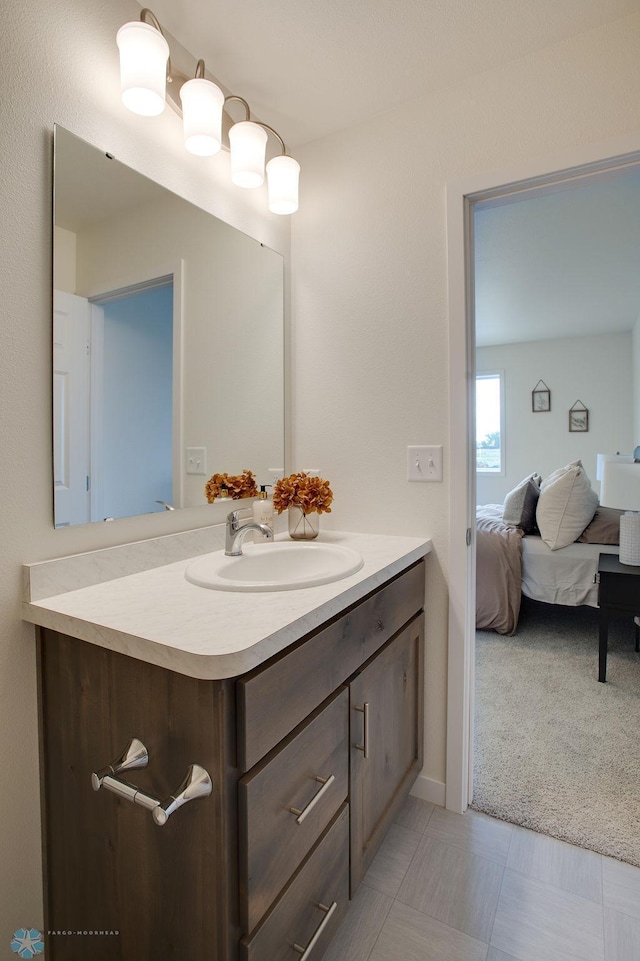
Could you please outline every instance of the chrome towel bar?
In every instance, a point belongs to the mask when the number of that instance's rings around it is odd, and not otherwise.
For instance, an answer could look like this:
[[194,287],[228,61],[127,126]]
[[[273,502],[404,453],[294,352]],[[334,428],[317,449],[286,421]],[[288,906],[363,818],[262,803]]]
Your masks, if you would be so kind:
[[147,749],[139,739],[133,738],[121,756],[110,764],[91,775],[91,782],[94,792],[104,788],[122,798],[151,811],[154,822],[160,826],[164,825],[172,814],[180,807],[192,800],[209,796],[212,790],[212,782],[206,770],[197,764],[190,765],[184,778],[174,794],[162,800],[142,791],[134,785],[116,776],[122,772],[146,767],[149,760]]

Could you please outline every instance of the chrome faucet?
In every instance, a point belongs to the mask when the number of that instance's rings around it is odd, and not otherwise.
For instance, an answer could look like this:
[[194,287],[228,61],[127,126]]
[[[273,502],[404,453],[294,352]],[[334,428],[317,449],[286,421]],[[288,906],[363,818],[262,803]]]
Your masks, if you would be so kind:
[[230,512],[227,517],[225,543],[225,555],[230,556],[242,556],[242,543],[247,533],[251,531],[256,531],[262,534],[268,540],[273,540],[273,531],[267,525],[251,522],[243,524],[240,523],[240,515],[245,509],[238,509]]

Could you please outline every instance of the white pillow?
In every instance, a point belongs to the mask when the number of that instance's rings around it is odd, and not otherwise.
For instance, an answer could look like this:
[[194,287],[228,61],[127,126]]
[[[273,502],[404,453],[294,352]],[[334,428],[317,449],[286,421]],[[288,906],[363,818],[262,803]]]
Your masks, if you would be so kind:
[[536,520],[542,539],[552,551],[569,545],[577,539],[592,520],[598,505],[598,498],[580,461],[578,460],[554,472],[542,481],[536,512]]

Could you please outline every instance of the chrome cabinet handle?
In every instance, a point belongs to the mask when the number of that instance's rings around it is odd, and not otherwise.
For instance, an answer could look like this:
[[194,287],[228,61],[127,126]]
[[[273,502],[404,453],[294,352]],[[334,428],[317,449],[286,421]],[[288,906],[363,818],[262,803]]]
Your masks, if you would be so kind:
[[363,743],[354,745],[355,749],[362,751],[365,759],[369,759],[369,703],[365,701],[363,707],[355,706],[355,710],[363,714]]
[[91,783],[95,792],[102,787],[122,798],[151,811],[154,822],[160,826],[164,825],[170,816],[180,807],[189,801],[210,795],[212,790],[212,782],[206,770],[198,765],[190,765],[183,780],[174,794],[162,800],[142,791],[134,785],[116,776],[123,771],[137,769],[146,767],[149,759],[147,749],[139,739],[134,738],[120,757],[110,764],[91,775]]
[[292,806],[289,807],[289,811],[296,816],[296,823],[302,824],[304,820],[335,780],[335,775],[331,774],[328,778],[323,778],[319,776],[315,776],[314,780],[320,783],[322,786],[318,792],[314,795],[305,807],[301,810]]
[[319,903],[317,906],[326,914],[320,923],[314,934],[306,947],[302,947],[296,943],[292,946],[301,956],[300,961],[307,961],[316,944],[321,936],[330,919],[338,907],[338,903],[335,901],[329,906]]

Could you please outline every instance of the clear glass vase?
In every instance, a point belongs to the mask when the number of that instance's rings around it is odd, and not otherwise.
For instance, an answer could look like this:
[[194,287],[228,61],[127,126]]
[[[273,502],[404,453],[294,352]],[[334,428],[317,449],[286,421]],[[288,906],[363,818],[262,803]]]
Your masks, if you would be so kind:
[[299,540],[310,540],[316,538],[319,532],[319,515],[316,511],[305,513],[299,506],[293,505],[288,507],[288,527],[289,535],[292,539]]

